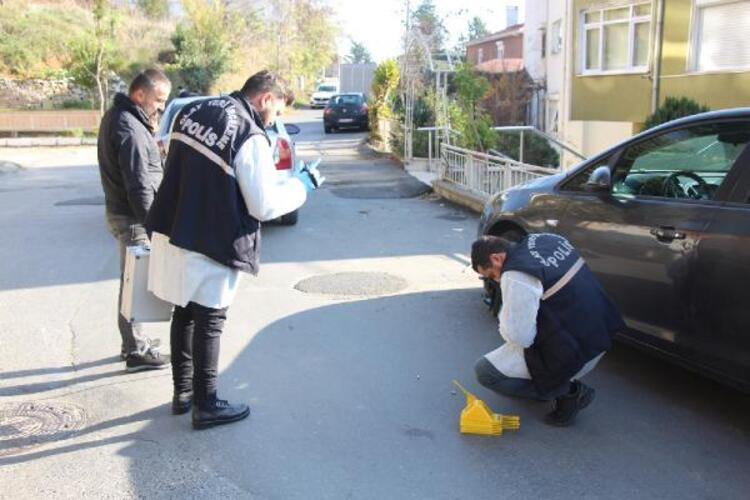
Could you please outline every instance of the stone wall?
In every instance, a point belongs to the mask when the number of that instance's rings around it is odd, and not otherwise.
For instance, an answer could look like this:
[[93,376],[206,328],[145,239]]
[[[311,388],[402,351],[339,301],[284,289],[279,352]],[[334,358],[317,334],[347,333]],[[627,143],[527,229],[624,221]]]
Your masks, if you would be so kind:
[[76,101],[91,100],[90,92],[73,84],[70,80],[65,79],[59,80],[44,80],[40,79],[16,80],[0,77],[0,109],[51,109],[59,107],[66,101]]

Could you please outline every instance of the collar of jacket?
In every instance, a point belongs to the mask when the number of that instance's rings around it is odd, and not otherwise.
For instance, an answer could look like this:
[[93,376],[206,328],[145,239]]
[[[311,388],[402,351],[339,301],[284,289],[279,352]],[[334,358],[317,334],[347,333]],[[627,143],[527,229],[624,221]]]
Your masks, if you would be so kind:
[[153,129],[145,112],[141,107],[136,104],[124,93],[117,93],[114,98],[114,103],[115,107],[123,111],[129,112],[131,114],[137,119],[153,134]]
[[266,128],[261,115],[260,114],[248,99],[243,92],[239,91],[234,91],[229,96],[241,103],[243,107],[247,112],[255,123],[263,132],[265,137],[271,146],[271,142],[266,132]]

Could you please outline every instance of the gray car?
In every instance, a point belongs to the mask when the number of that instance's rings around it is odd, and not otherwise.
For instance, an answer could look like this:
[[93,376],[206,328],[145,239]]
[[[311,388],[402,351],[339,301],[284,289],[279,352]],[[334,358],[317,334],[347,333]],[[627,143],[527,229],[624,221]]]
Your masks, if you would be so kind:
[[[497,235],[516,240],[531,232],[555,232],[571,240],[617,304],[628,326],[622,339],[750,392],[750,297],[744,290],[750,278],[750,107],[694,115],[650,129],[590,159],[568,173],[556,174],[498,194],[489,201],[480,219],[478,233]],[[502,298],[494,285],[487,281],[488,302],[496,312]]]

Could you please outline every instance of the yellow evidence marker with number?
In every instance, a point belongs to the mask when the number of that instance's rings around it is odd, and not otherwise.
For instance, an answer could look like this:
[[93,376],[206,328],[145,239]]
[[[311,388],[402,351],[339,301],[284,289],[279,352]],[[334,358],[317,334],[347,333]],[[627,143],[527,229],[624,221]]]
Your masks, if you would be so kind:
[[520,428],[520,416],[503,415],[495,413],[491,410],[485,402],[479,399],[473,394],[467,391],[461,384],[454,380],[454,384],[463,392],[466,398],[466,405],[461,414],[459,428],[461,433],[466,433],[488,435],[501,435],[504,430],[516,430]]

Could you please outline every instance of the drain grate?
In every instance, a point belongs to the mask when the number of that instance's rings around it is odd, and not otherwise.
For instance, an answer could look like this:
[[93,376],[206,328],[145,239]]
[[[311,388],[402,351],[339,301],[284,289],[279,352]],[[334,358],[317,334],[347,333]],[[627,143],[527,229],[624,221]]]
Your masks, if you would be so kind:
[[16,454],[45,443],[65,439],[85,426],[86,418],[85,412],[81,407],[68,403],[45,401],[43,402],[24,402],[0,404],[0,457]]
[[402,278],[384,272],[343,272],[316,276],[304,279],[295,285],[295,289],[306,293],[341,296],[373,296],[391,294],[403,290],[408,286],[408,282]]

